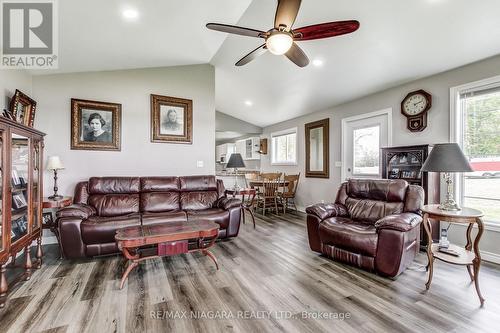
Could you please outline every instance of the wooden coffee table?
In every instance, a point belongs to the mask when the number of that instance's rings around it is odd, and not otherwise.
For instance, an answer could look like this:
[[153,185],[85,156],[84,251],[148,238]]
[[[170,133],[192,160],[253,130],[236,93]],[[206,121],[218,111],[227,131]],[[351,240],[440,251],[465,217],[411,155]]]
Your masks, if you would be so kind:
[[[219,225],[213,221],[202,221],[178,222],[168,223],[146,226],[129,227],[117,231],[115,238],[119,248],[128,260],[128,266],[122,277],[120,285],[120,289],[122,289],[125,281],[132,270],[142,261],[149,259],[199,251],[213,260],[218,271],[217,259],[208,249],[213,246],[218,235]],[[142,250],[155,251],[149,255],[141,255]]]

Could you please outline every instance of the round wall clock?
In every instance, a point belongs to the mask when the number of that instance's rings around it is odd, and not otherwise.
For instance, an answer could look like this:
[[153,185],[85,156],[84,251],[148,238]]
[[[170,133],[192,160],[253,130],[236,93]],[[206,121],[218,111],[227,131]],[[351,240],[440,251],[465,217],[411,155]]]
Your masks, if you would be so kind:
[[410,131],[415,132],[423,131],[427,126],[427,113],[432,105],[432,96],[424,90],[418,90],[409,93],[403,100],[401,103],[401,111],[403,115],[407,117],[407,127]]

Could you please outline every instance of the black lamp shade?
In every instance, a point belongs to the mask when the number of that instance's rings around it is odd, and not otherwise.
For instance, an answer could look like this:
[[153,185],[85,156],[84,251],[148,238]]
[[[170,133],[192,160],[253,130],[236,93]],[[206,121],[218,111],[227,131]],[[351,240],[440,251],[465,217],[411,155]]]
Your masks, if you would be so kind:
[[443,144],[436,144],[420,170],[424,172],[471,172],[473,171],[467,159],[464,155],[461,149],[457,143],[447,143]]
[[242,157],[240,153],[233,153],[230,158],[226,166],[226,168],[240,168],[245,167]]

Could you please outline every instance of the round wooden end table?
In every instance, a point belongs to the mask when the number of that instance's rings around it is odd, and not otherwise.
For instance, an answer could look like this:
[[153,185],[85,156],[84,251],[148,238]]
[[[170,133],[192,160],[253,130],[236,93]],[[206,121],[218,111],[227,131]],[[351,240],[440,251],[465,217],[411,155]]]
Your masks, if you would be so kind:
[[[475,287],[482,307],[485,300],[482,296],[479,286],[479,271],[481,262],[481,258],[479,248],[479,242],[484,230],[484,226],[482,220],[483,213],[478,210],[470,208],[463,208],[459,211],[448,211],[439,209],[437,205],[426,205],[421,209],[424,213],[423,222],[428,241],[427,247],[428,267],[429,276],[426,285],[427,291],[430,287],[433,274],[433,262],[435,258],[451,264],[466,266],[470,277]],[[432,234],[431,219],[435,219],[451,223],[460,224],[467,224],[468,226],[466,233],[467,242],[464,248],[450,244],[449,249],[456,252],[458,256],[444,253],[439,251],[439,243],[432,244]],[[472,229],[476,223],[478,227],[478,232],[473,243],[471,236]]]
[[253,222],[254,230],[256,226],[255,221],[255,217],[253,212],[256,193],[256,189],[252,188],[244,188],[236,191],[234,190],[225,190],[225,195],[231,195],[234,197],[237,195],[241,196],[242,203],[241,204],[241,214],[243,223],[246,223],[245,218],[245,210],[249,212]]
[[[57,200],[53,200],[46,197],[43,198],[42,208],[45,209],[57,209],[69,206],[73,203],[73,198],[68,196],[66,196],[61,199]],[[59,247],[60,245],[59,233],[52,213],[51,211],[52,216],[51,221],[50,223],[42,223],[42,228],[45,229],[50,229],[50,231],[54,233],[58,241]]]

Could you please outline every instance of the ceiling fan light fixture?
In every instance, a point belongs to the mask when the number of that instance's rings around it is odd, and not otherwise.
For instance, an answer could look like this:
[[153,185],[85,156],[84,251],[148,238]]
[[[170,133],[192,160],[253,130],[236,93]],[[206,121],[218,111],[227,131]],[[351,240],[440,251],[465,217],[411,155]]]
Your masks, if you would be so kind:
[[267,48],[272,54],[277,55],[282,55],[286,53],[291,47],[293,43],[293,37],[289,33],[281,32],[276,32],[267,38],[266,43]]

